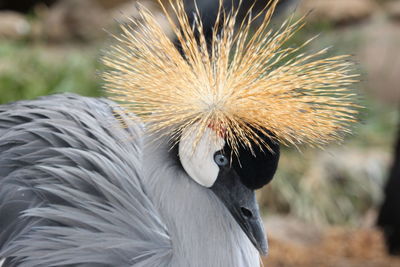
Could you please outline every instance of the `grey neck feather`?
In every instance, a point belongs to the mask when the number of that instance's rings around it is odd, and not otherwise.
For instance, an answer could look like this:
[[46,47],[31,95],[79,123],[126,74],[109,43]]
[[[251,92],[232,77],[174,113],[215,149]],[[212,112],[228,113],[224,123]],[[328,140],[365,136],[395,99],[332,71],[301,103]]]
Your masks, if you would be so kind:
[[188,176],[176,159],[176,151],[169,151],[168,142],[159,141],[153,142],[150,138],[146,138],[143,161],[144,184],[148,194],[152,199],[167,226],[173,245],[173,255],[172,266],[180,267],[186,266],[195,267],[199,266],[218,267],[248,267],[260,266],[259,254],[247,237],[225,207],[214,194],[211,190],[199,185]]

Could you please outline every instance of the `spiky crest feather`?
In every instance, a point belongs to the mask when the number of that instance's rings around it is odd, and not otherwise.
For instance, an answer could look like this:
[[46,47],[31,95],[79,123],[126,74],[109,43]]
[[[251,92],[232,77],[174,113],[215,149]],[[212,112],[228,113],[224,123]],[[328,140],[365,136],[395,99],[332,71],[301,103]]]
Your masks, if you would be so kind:
[[278,0],[271,0],[261,24],[255,32],[251,32],[250,27],[254,19],[249,11],[247,18],[239,26],[236,21],[238,7],[227,15],[222,9],[215,25],[211,43],[208,43],[203,34],[203,27],[198,10],[194,25],[190,24],[182,0],[173,1],[169,0],[171,15],[166,6],[159,2],[179,42],[180,51],[163,31],[153,15],[144,8],[140,9],[141,21],[131,20],[132,25],[121,25],[122,35],[116,38],[117,42],[102,62],[113,70],[104,73],[105,87],[111,98],[118,101],[149,124],[149,130],[174,137],[184,134],[196,134],[196,140],[200,139],[206,128],[211,126],[218,131],[222,131],[226,140],[236,153],[240,144],[252,150],[254,145],[266,147],[258,133],[266,135],[285,145],[306,143],[317,146],[343,138],[341,133],[346,132],[349,124],[355,120],[356,113],[348,86],[355,82],[355,75],[350,74],[352,63],[346,61],[347,56],[338,56],[321,59],[327,52],[327,48],[313,54],[299,53],[311,40],[298,47],[284,47],[285,43],[304,25],[304,18],[294,21],[290,17],[276,32],[268,28]]

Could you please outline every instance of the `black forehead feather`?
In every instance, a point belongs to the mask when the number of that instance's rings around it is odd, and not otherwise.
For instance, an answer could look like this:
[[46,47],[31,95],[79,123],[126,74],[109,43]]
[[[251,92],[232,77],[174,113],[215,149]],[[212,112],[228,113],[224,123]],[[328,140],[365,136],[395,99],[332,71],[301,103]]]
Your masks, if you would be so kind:
[[[280,153],[280,148],[278,142],[269,137],[259,132],[257,133],[270,148],[270,150],[266,149],[263,150],[259,147],[255,145],[254,148],[253,153],[247,148],[243,146],[239,146],[238,157],[234,156],[232,158],[232,166],[240,177],[242,183],[247,187],[253,190],[258,189],[269,183],[272,179],[276,171],[278,165]],[[223,149],[230,150],[227,144]]]

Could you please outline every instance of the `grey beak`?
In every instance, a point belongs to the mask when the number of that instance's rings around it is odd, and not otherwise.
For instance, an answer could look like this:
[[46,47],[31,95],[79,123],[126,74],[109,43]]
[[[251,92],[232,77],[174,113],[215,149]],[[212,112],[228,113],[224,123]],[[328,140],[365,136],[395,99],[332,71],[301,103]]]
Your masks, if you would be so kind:
[[231,170],[221,170],[217,179],[211,189],[214,193],[223,203],[228,209],[241,228],[248,237],[252,243],[263,256],[268,252],[268,246],[264,229],[254,191],[243,185],[235,171]]

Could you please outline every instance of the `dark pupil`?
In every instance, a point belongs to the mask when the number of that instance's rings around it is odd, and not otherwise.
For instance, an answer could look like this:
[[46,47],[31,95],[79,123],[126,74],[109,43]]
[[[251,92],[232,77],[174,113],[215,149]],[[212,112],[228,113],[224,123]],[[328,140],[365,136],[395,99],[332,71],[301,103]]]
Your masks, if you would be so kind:
[[224,155],[220,154],[216,154],[214,158],[214,159],[217,164],[217,165],[222,166],[224,166],[228,164],[228,160]]

